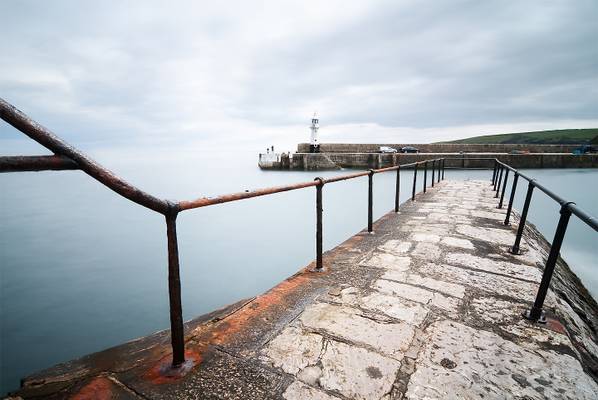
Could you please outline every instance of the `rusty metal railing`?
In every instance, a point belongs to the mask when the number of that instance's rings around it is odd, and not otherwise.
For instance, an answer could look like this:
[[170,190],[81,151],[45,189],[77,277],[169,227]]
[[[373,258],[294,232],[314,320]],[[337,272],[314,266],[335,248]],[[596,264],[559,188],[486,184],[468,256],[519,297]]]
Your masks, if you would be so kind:
[[373,178],[375,174],[396,171],[394,211],[399,212],[400,172],[402,168],[413,167],[413,183],[411,200],[415,200],[418,167],[423,167],[423,193],[427,190],[428,167],[431,163],[432,186],[444,178],[445,158],[422,161],[325,178],[318,177],[311,181],[235,193],[214,197],[204,197],[193,200],[176,202],[160,199],[130,184],[99,164],[77,149],[65,142],[46,128],[36,122],[7,102],[0,98],[0,118],[54,153],[50,156],[0,156],[0,172],[12,172],[54,170],[81,170],[120,195],[142,206],[164,215],[166,223],[168,256],[168,279],[171,344],[173,353],[171,367],[175,369],[181,368],[185,362],[184,327],[182,313],[180,275],[176,221],[178,214],[182,211],[262,196],[312,187],[316,187],[316,266],[314,271],[321,271],[323,267],[323,248],[322,241],[323,233],[322,212],[323,188],[327,184],[368,176],[368,232],[373,232]]

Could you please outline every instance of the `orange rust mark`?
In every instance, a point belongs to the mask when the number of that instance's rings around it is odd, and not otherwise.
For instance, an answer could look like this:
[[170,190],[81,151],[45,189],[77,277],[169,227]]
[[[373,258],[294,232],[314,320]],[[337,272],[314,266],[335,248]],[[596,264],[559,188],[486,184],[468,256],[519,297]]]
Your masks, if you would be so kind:
[[566,329],[563,324],[559,321],[555,319],[551,318],[547,318],[547,320],[546,324],[547,328],[555,332],[560,333],[566,335]]
[[112,393],[113,384],[110,380],[104,377],[97,377],[92,380],[75,394],[70,398],[73,400],[109,400],[113,398]]
[[[172,354],[169,354],[161,359],[149,370],[145,373],[144,378],[152,383],[157,385],[173,383],[178,381],[188,374],[189,370],[181,374],[171,368],[172,358]],[[199,352],[188,349],[185,352],[185,359],[194,363],[192,369],[201,364],[202,358]]]
[[[311,272],[316,262],[312,262],[297,273],[283,281],[268,291],[223,318],[211,323],[205,323],[198,326],[186,335],[186,358],[193,358],[195,362],[195,367],[200,364],[209,345],[224,345],[246,329],[251,329],[251,322],[267,320],[268,312],[275,308],[286,309],[286,305],[291,301],[292,294],[309,284],[314,279],[330,270],[325,267],[323,272]],[[172,355],[168,354],[152,367],[144,376],[147,380],[156,384],[161,384],[174,382],[181,377],[165,376],[162,371],[169,365]],[[355,248],[358,243],[362,241],[362,237],[356,235],[350,238],[325,255],[324,261],[326,267],[330,265],[332,260],[343,254],[349,249]]]
[[209,342],[215,344],[225,344],[231,335],[240,331],[247,326],[247,322],[253,319],[258,318],[260,314],[275,306],[284,306],[289,295],[310,280],[313,273],[309,272],[296,275],[284,281],[264,294],[259,296],[247,306],[242,308],[227,318],[223,320],[221,326],[213,331]]

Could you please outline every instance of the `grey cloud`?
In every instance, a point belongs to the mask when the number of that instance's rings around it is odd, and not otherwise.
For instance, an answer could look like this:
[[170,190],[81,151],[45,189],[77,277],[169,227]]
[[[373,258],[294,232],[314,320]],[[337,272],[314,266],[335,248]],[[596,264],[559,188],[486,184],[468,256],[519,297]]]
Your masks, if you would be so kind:
[[387,128],[408,126],[421,129],[476,125],[528,123],[596,120],[598,116],[598,23],[598,2],[581,0],[533,3],[514,1],[376,1],[360,7],[339,1],[337,8],[317,3],[266,3],[258,7],[244,3],[220,5],[181,2],[174,5],[158,2],[120,3],[57,1],[50,7],[27,1],[4,1],[0,6],[0,28],[4,39],[0,44],[0,94],[70,140],[115,142],[150,137],[158,141],[176,137],[207,140],[227,135],[245,137],[265,129],[301,125],[315,108],[322,112],[322,124],[356,126],[354,134],[362,132],[360,125],[374,124]]

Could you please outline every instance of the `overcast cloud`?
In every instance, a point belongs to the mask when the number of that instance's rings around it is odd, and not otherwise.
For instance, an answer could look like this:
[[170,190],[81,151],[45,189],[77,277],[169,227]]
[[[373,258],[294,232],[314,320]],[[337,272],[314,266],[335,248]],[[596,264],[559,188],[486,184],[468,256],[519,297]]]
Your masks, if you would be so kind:
[[[598,127],[598,1],[415,1],[231,2],[69,1],[55,0],[51,2],[4,0],[0,4],[0,95],[71,142],[83,148],[142,145],[174,146],[183,143],[206,145],[233,142],[263,146],[276,143],[291,150],[294,143],[307,140],[309,119],[315,109],[320,114],[322,141],[385,142],[427,142],[488,133],[575,127]],[[0,123],[0,145],[10,150],[18,137],[5,123]]]

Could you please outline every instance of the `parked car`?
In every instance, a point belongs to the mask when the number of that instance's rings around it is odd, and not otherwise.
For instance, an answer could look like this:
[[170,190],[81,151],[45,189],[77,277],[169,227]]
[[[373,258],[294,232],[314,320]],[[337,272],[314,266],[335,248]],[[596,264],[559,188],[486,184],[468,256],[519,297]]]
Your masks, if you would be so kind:
[[401,153],[419,153],[419,149],[416,148],[411,146],[406,146],[401,148]]
[[397,153],[397,149],[387,146],[380,146],[379,151],[381,153]]

